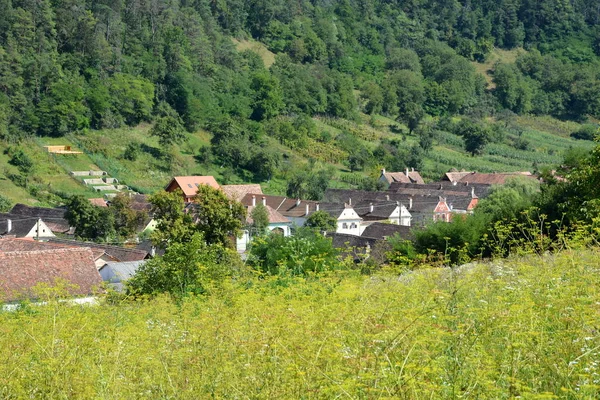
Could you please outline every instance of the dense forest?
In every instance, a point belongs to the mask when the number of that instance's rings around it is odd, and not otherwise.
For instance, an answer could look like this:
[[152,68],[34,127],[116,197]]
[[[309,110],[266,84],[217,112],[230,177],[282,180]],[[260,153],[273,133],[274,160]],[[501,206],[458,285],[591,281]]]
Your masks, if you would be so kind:
[[[185,139],[187,133],[203,128],[212,134],[211,147],[202,154],[258,180],[271,178],[281,160],[281,154],[264,146],[265,137],[272,137],[291,148],[303,148],[307,138],[322,142],[336,141],[337,147],[348,149],[350,170],[360,169],[370,157],[394,159],[397,145],[383,143],[374,155],[347,137],[332,137],[316,130],[310,117],[321,116],[355,119],[359,113],[386,115],[405,124],[412,133],[425,117],[468,116],[463,125],[446,128],[475,139],[469,151],[477,155],[479,142],[493,139],[493,132],[483,139],[477,120],[503,112],[544,115],[577,120],[600,116],[600,41],[597,37],[600,14],[596,2],[551,0],[405,1],[363,0],[349,1],[225,0],[167,1],[0,0],[0,137],[11,144],[31,135],[59,137],[68,133],[153,122],[152,132],[165,147]],[[525,48],[515,63],[495,65],[492,86],[476,71],[471,61],[484,61],[494,48]],[[237,51],[232,39],[252,39],[262,43],[277,56],[269,67],[254,51]],[[403,163],[415,165],[421,152],[431,146],[428,131],[421,129],[420,148],[412,149]]]

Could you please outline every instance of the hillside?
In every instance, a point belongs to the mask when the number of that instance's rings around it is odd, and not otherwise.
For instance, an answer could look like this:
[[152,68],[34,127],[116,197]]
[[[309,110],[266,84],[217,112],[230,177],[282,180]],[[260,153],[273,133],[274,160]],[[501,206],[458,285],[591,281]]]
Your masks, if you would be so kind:
[[[15,175],[12,165],[0,172],[0,186],[9,200],[55,204],[70,194],[97,195],[63,173],[76,166],[104,170],[139,192],[159,189],[172,173],[211,173],[224,182],[261,182],[269,192],[299,196],[287,186],[290,181],[307,181],[309,186],[317,185],[320,176],[335,186],[373,186],[368,180],[381,166],[389,170],[419,169],[431,180],[451,168],[487,171],[538,170],[560,164],[563,151],[572,146],[590,147],[590,143],[570,140],[568,136],[582,124],[590,124],[589,133],[600,115],[600,81],[595,12],[588,3],[563,4],[553,0],[543,7],[524,1],[483,1],[459,11],[449,3],[391,3],[386,1],[348,2],[270,1],[177,2],[156,6],[143,1],[135,6],[90,4],[75,0],[69,3],[44,1],[36,2],[13,1],[0,4],[0,139],[3,151],[10,146],[31,156],[36,168],[28,173],[37,187]],[[85,156],[44,159],[38,149],[49,143],[71,144],[85,151]]]
[[360,276],[349,273],[308,278],[281,277],[260,281],[250,278],[216,289],[207,298],[188,298],[178,305],[165,298],[88,307],[51,303],[45,306],[26,306],[19,312],[0,312],[0,384],[4,398],[23,398],[42,393],[71,398],[153,397],[314,398],[514,398],[594,398],[598,396],[597,354],[600,292],[598,248],[541,257],[533,256],[451,269],[422,270],[400,276]]

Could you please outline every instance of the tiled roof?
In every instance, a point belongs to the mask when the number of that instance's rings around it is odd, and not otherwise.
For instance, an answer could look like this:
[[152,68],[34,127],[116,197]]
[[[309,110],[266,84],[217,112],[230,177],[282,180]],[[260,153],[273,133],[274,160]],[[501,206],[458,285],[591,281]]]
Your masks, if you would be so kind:
[[343,250],[358,249],[363,249],[367,247],[373,248],[378,240],[374,238],[338,233],[328,233],[327,236],[332,238],[332,243],[333,247],[339,249]]
[[198,191],[198,186],[202,184],[210,186],[216,189],[220,187],[219,185],[213,176],[181,176],[177,177],[174,177],[167,187],[171,186],[174,181],[177,185],[183,192],[185,196],[190,197],[195,196]]
[[389,192],[417,195],[459,195],[470,196],[474,192],[477,197],[481,198],[485,197],[490,193],[491,189],[490,185],[484,184],[461,182],[454,183],[447,181],[424,184],[404,183],[396,182],[392,183],[388,189]]
[[388,183],[399,182],[407,183],[411,183],[411,179],[402,172],[385,172],[387,173],[383,173],[384,178],[386,179]]
[[64,218],[67,211],[64,207],[59,208],[55,208],[33,207],[18,203],[11,209],[9,213],[11,214],[30,217],[45,218]]
[[261,186],[258,184],[246,184],[242,185],[226,185],[220,186],[229,199],[237,201],[241,201],[247,194],[251,193],[257,195],[261,195],[263,194]]
[[[8,214],[21,218],[25,217],[36,218],[41,218],[48,227],[55,233],[68,233],[71,227],[65,217],[67,209],[63,207],[57,208],[33,207],[22,204],[16,204]],[[18,219],[16,217],[12,219]]]
[[[368,202],[370,203],[365,202],[353,205],[353,209],[365,220],[370,220],[377,219],[375,220],[387,219],[396,209],[399,205],[395,202],[378,201]],[[371,204],[373,206],[373,210],[371,213]]]
[[519,176],[530,177],[531,179],[535,179],[530,172],[524,171],[525,172],[503,173],[482,173],[472,172],[462,177],[459,182],[467,182],[471,184],[475,183],[491,185],[506,184],[507,179]]
[[0,251],[6,252],[23,251],[49,250],[58,248],[73,247],[67,245],[36,241],[31,238],[0,238]]
[[[291,221],[280,213],[268,205],[265,207],[267,211],[270,224],[277,224],[275,223],[281,224],[290,223]],[[256,207],[254,206],[247,206],[247,215],[246,219],[247,223],[252,224],[254,220],[250,217],[252,212]]]
[[[38,218],[26,218],[9,214],[0,214],[0,235],[9,235],[17,237],[24,237],[28,234],[37,226]],[[11,229],[9,233],[8,231],[9,225],[8,221],[10,218],[11,224]]]
[[386,238],[391,237],[397,234],[404,239],[408,239],[412,238],[411,227],[393,224],[380,223],[376,222],[367,226],[361,235],[361,236],[371,238],[378,239],[382,239]]
[[106,207],[108,206],[106,200],[105,200],[102,198],[91,198],[87,200],[89,200],[91,204],[100,207]]
[[462,171],[460,172],[450,172],[446,173],[442,179],[445,179],[451,182],[457,182],[465,176],[473,172],[469,171]]
[[0,301],[12,301],[33,296],[32,288],[41,283],[52,285],[59,279],[63,279],[77,286],[68,289],[71,295],[87,295],[92,293],[94,288],[101,284],[101,278],[94,263],[91,250],[87,248],[57,248],[48,250],[0,252]]
[[248,193],[241,199],[241,203],[245,206],[252,206],[254,196],[255,203],[260,204],[265,198],[266,205],[271,207],[284,216],[290,218],[307,216],[306,207],[308,205],[309,215],[316,210],[317,205],[319,202],[307,200],[292,199],[283,196],[261,195],[263,194]]
[[106,255],[115,260],[121,262],[143,260],[149,255],[145,250],[108,245],[89,242],[84,242],[73,240],[54,238],[50,238],[48,242],[75,246],[80,247],[88,247],[95,251],[103,251]]

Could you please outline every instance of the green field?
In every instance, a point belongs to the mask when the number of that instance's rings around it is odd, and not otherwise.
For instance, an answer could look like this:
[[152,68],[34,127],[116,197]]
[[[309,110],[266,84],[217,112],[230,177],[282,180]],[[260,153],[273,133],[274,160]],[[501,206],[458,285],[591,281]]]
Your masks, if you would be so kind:
[[597,398],[600,393],[599,347],[600,261],[597,249],[564,253],[553,256],[520,258],[448,269],[421,270],[400,276],[384,275],[365,277],[349,272],[309,278],[243,278],[215,289],[206,298],[190,298],[177,305],[165,297],[150,300],[92,307],[73,306],[51,302],[46,306],[29,306],[21,311],[0,313],[0,397],[7,399],[28,398],[170,398],[177,399],[219,398],[246,399],[346,398],[373,399],[469,398],[502,399]]

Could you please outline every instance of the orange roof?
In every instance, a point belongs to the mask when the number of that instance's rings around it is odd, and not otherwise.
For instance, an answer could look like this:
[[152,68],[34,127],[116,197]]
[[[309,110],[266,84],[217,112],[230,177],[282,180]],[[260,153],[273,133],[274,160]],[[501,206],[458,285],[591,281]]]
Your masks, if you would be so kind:
[[93,205],[101,207],[107,207],[107,203],[104,199],[100,198],[92,198],[88,199]]
[[197,195],[198,187],[201,183],[202,184],[210,186],[216,189],[220,189],[220,185],[217,182],[213,176],[181,176],[177,177],[174,177],[170,184],[166,187],[170,187],[174,180],[176,183],[183,192],[185,196],[189,197]]

